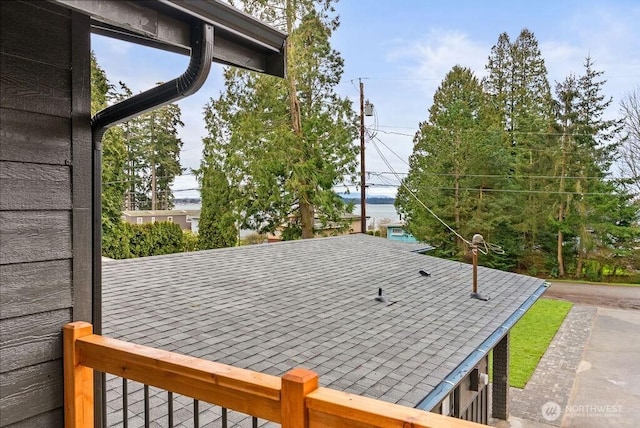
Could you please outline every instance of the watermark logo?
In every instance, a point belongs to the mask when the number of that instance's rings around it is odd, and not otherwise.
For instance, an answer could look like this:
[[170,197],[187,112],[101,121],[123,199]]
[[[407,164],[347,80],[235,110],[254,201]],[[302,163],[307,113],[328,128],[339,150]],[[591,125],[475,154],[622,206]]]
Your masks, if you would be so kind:
[[553,401],[549,401],[544,404],[541,409],[542,414],[543,418],[547,421],[552,422],[556,420],[560,417],[561,413],[561,406],[557,403]]
[[623,409],[622,405],[603,404],[595,405],[567,405],[563,410],[559,403],[552,401],[547,401],[541,408],[541,413],[544,419],[549,422],[555,421],[562,415],[563,411],[570,417],[607,417],[618,416],[622,413]]

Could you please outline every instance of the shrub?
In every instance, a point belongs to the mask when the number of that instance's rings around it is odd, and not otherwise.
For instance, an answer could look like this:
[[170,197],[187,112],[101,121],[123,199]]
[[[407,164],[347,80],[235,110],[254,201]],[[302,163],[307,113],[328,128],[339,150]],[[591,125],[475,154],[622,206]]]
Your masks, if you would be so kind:
[[198,235],[188,230],[183,232],[183,237],[182,252],[190,252],[197,251],[199,243],[198,239]]
[[184,239],[183,232],[178,224],[166,222],[150,223],[139,225],[134,225],[121,221],[119,223],[103,227],[103,243],[102,254],[107,257],[118,259],[177,253],[183,251],[184,247],[183,243]]

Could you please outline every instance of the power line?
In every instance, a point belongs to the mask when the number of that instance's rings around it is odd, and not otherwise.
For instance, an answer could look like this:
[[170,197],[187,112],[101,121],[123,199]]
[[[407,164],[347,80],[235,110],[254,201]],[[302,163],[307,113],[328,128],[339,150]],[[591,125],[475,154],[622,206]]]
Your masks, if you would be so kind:
[[[431,173],[425,172],[420,175],[431,176],[456,176],[461,178],[465,177],[484,178],[497,178],[520,179],[593,179],[609,181],[631,179],[634,177],[616,177],[608,178],[596,176],[555,176],[533,175],[514,175],[502,174],[504,175],[496,174],[466,174],[444,173]],[[373,171],[368,173],[375,176],[380,175],[407,175],[410,173],[386,172],[388,171],[378,172]]]
[[[410,189],[397,177],[396,177],[402,185],[417,202],[421,205],[435,218],[450,231],[460,239],[467,245],[471,248],[473,248],[473,244],[462,236],[442,219],[417,197],[414,192]],[[375,140],[372,140],[374,147],[385,164],[386,164],[390,171],[394,171],[393,167],[392,167],[375,142]]]
[[[453,132],[467,134],[482,134],[497,135],[503,133],[510,135],[529,135],[552,136],[560,137],[564,136],[573,137],[597,137],[593,134],[577,133],[572,133],[566,134],[558,132],[528,131],[518,131],[496,130],[482,130],[460,129],[455,129],[430,126],[429,127],[439,131],[448,132]],[[415,137],[416,133],[412,134],[394,131],[387,131],[379,128],[377,131],[385,134],[405,136],[408,137]],[[416,129],[416,132],[422,128],[411,128],[387,126],[378,126],[381,128],[386,127],[386,128],[409,129]]]

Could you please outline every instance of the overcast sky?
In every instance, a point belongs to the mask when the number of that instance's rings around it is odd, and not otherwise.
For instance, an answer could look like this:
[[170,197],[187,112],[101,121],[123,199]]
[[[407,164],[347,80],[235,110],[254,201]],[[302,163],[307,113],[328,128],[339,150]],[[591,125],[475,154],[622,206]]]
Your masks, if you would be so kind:
[[[605,92],[615,100],[607,114],[612,117],[618,114],[620,99],[640,83],[640,2],[633,0],[588,1],[582,0],[497,1],[363,0],[342,0],[336,6],[342,24],[333,37],[333,45],[345,59],[345,74],[336,91],[358,103],[358,79],[362,77],[365,87],[365,95],[375,106],[378,118],[378,137],[392,152],[379,143],[384,156],[398,172],[408,171],[407,161],[412,149],[412,139],[419,122],[426,120],[434,92],[448,71],[456,64],[471,68],[479,78],[484,76],[486,60],[500,33],[507,32],[513,40],[525,26],[536,34],[547,67],[552,88],[572,71],[580,75],[585,56],[592,55],[597,70],[605,71]],[[112,83],[123,81],[136,93],[150,88],[157,82],[173,79],[185,70],[189,58],[94,35],[91,44],[98,61]],[[217,97],[221,90],[222,68],[215,64],[207,81],[198,93],[179,102],[185,127],[179,132],[184,145],[180,160],[188,173],[177,179],[174,187],[176,197],[198,197],[198,191],[184,191],[198,186],[189,169],[198,167],[202,149],[201,139],[205,134],[202,116],[203,107],[211,97]],[[389,171],[370,142],[366,144],[366,171]],[[372,187],[368,192],[372,195],[394,193],[394,189]],[[373,118],[367,118],[366,125],[373,126]],[[381,183],[380,179],[372,177],[371,182]]]

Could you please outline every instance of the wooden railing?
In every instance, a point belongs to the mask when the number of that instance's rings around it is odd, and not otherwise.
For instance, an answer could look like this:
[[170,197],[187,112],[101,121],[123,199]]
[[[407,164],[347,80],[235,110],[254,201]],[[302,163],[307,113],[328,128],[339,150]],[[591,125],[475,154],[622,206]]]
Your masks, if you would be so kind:
[[282,378],[105,337],[93,334],[92,325],[84,322],[75,322],[65,326],[63,330],[64,349],[65,427],[94,427],[93,370],[111,374],[160,388],[280,424],[285,428],[322,427],[437,427],[467,428],[483,426],[471,422],[321,387],[317,373],[301,368],[290,370]]

